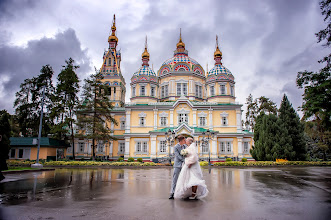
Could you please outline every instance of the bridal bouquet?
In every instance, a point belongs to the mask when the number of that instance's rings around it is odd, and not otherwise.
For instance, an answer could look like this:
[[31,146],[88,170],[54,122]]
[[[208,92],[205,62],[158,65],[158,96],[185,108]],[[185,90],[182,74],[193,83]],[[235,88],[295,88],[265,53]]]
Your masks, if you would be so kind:
[[186,157],[188,153],[189,152],[185,149],[182,149],[180,153],[182,156]]

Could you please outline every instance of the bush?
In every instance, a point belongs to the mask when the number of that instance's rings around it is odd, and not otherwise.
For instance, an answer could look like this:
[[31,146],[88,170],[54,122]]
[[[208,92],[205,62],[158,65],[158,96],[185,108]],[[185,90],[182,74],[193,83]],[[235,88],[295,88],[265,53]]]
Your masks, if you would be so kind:
[[120,157],[116,160],[120,162],[125,160],[123,159],[125,158]]
[[242,158],[241,162],[247,162],[247,158]]
[[138,162],[142,163],[143,161],[143,159],[141,158],[137,158],[137,162]]
[[144,166],[157,166],[157,164],[153,162],[144,162],[146,163],[142,163],[139,165]]
[[226,162],[232,162],[232,159],[230,158],[226,158]]
[[129,157],[127,161],[128,162],[134,162],[134,158],[133,157]]
[[206,161],[201,161],[200,164],[200,166],[208,166],[208,162]]

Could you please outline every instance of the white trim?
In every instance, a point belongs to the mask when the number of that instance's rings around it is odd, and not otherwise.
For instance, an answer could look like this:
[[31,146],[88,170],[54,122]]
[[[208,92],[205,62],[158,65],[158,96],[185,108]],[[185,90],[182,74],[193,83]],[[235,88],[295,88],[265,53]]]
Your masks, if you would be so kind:
[[146,113],[142,112],[137,115],[140,117],[146,117],[148,115]]
[[163,112],[159,114],[159,117],[168,117],[169,114],[163,111]]
[[120,119],[120,121],[125,121],[126,119],[125,115],[124,117],[123,115]]
[[180,80],[175,80],[176,84],[179,83],[188,83],[190,81],[183,79],[178,79]]
[[198,112],[198,117],[207,117],[208,114],[203,112],[203,111],[199,113]]
[[182,113],[187,114],[191,113],[190,112],[189,110],[186,110],[183,108],[179,110],[177,110],[178,115],[179,114],[184,114]]

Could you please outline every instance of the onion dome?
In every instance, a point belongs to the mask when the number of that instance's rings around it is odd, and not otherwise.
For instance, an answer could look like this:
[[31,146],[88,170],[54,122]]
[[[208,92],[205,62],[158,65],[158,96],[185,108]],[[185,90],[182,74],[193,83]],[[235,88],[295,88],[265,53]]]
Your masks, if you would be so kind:
[[147,35],[146,37],[145,44],[145,48],[143,53],[142,54],[142,67],[141,67],[132,75],[137,76],[143,75],[152,76],[156,76],[156,75],[152,68],[149,67],[149,59],[150,55],[147,49]]
[[224,75],[219,77],[217,78],[224,79],[233,79],[233,76],[230,70],[223,66],[221,61],[222,59],[222,53],[219,48],[218,41],[218,37],[216,34],[216,49],[214,53],[215,66],[209,71],[208,72],[208,76],[213,75],[217,76],[218,75]]
[[115,19],[115,15],[114,13],[113,24],[111,30],[112,28],[112,33],[109,37],[108,40],[109,44],[111,42],[118,42],[118,39],[115,34],[116,30]]

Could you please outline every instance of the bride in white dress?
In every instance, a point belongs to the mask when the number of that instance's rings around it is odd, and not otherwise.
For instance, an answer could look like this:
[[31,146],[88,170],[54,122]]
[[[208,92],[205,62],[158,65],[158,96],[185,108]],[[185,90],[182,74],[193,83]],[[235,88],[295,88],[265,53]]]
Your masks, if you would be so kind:
[[182,168],[180,174],[178,178],[176,187],[174,195],[175,198],[180,198],[199,199],[207,196],[209,191],[208,190],[203,177],[199,162],[198,155],[197,155],[195,143],[193,143],[193,139],[189,137],[185,140],[188,147],[185,149],[187,153],[185,157],[185,163]]

